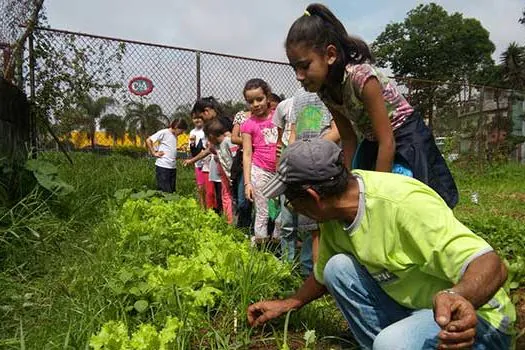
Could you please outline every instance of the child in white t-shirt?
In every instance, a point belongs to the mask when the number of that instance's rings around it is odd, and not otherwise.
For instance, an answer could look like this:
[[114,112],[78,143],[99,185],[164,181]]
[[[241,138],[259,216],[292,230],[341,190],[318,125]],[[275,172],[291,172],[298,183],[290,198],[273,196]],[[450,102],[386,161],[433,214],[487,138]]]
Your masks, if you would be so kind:
[[150,154],[157,158],[155,163],[156,167],[156,173],[157,189],[161,191],[171,193],[175,191],[176,187],[176,168],[177,146],[177,136],[183,133],[187,128],[187,122],[183,119],[180,118],[173,121],[168,128],[157,131],[157,132],[146,139],[146,144]]
[[[190,131],[190,147],[191,157],[194,157],[202,151],[206,146],[206,139],[203,128],[204,122],[202,118],[198,115],[194,114],[192,119],[195,128]],[[202,208],[206,208],[206,196],[205,189],[207,174],[203,171],[204,161],[200,160],[194,163],[195,171],[195,176],[198,194],[199,202]]]

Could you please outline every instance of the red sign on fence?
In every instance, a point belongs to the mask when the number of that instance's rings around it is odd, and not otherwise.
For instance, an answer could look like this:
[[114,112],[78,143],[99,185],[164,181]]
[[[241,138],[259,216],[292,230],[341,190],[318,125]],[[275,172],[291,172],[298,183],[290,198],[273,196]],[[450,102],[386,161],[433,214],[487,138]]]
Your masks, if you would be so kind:
[[154,86],[153,85],[152,81],[148,78],[140,76],[139,77],[135,77],[131,79],[128,85],[128,88],[130,92],[134,94],[139,96],[143,96],[147,95],[152,92]]

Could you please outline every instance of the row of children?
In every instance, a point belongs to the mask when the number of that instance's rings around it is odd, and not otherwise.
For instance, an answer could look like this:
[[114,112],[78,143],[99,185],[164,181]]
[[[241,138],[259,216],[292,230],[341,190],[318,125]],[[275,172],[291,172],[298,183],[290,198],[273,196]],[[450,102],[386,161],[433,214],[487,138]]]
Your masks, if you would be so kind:
[[298,218],[286,208],[285,201],[281,200],[281,214],[274,231],[268,235],[268,200],[262,191],[277,170],[278,159],[281,150],[296,139],[307,139],[321,137],[340,143],[348,167],[397,173],[413,177],[429,185],[453,208],[459,199],[456,185],[431,133],[420,114],[411,106],[392,81],[378,70],[370,50],[365,42],[348,34],[339,20],[324,6],[315,4],[291,26],[286,41],[286,50],[289,61],[303,87],[293,98],[283,101],[274,109],[270,106],[271,90],[267,83],[260,79],[252,79],[246,83],[243,94],[250,111],[237,114],[233,121],[225,116],[216,100],[210,97],[198,100],[192,111],[195,127],[192,131],[192,145],[195,155],[184,164],[195,164],[201,203],[210,208],[216,200],[214,187],[208,184],[218,178],[221,183],[222,208],[228,221],[233,222],[233,202],[236,202],[239,227],[247,224],[251,217],[251,203],[255,204],[254,243],[261,243],[271,238],[282,239],[283,257],[293,256],[295,235],[299,226],[312,233],[315,242],[317,225],[303,218]]
[[[296,217],[284,204],[284,199],[280,201],[279,215],[275,221],[275,225],[269,225],[270,218],[268,206],[270,199],[263,196],[262,189],[276,172],[279,155],[283,148],[297,138],[305,139],[325,135],[335,141],[339,141],[339,135],[328,110],[315,93],[309,93],[302,89],[293,97],[283,101],[276,95],[272,93],[269,85],[263,79],[251,79],[245,85],[243,94],[250,111],[240,111],[232,120],[223,115],[221,107],[213,97],[204,98],[197,101],[192,111],[192,117],[195,128],[190,131],[190,148],[193,156],[184,162],[185,166],[194,165],[200,203],[203,207],[221,210],[229,224],[234,222],[234,211],[237,215],[237,227],[253,227],[252,243],[260,245],[270,240],[280,241],[282,257],[287,260],[294,260],[298,232],[302,234],[302,264],[305,274],[311,269],[312,243],[312,234],[318,231],[318,225],[305,217]],[[254,204],[255,217],[252,223],[252,204]],[[220,182],[220,192],[215,185],[217,178]],[[268,234],[269,226],[273,231]]]

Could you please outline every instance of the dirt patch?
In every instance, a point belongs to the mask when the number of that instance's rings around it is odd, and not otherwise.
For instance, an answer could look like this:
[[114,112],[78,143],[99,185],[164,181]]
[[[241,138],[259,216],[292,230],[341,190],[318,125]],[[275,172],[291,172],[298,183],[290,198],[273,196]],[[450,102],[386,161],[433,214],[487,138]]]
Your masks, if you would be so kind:
[[525,193],[515,193],[509,196],[510,198],[518,200],[522,202],[525,202]]
[[[351,338],[349,338],[350,333],[345,333],[338,337],[334,337],[331,339],[327,339],[317,340],[313,348],[317,350],[351,350],[359,348]],[[268,334],[268,337],[259,336],[252,338],[251,343],[247,349],[252,350],[279,350],[282,348],[277,345],[282,343],[282,338],[277,342],[273,337]],[[301,350],[305,348],[304,332],[288,331],[288,340],[287,342],[290,350]]]
[[525,202],[525,193],[517,192],[515,193],[495,194],[494,196],[499,199],[511,199],[523,202]]

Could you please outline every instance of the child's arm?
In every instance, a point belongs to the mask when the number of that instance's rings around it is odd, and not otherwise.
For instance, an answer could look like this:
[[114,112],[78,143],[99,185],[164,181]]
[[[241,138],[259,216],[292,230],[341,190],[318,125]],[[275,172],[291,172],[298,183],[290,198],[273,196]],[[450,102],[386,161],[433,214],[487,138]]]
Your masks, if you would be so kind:
[[164,154],[165,153],[161,151],[157,151],[154,146],[154,142],[152,138],[150,137],[149,136],[146,140],[146,145],[149,152],[152,156],[159,158],[163,156]]
[[323,134],[325,135],[322,135],[322,138],[338,143],[341,139],[337,126],[333,120],[331,122],[330,129]]
[[233,143],[228,141],[229,140],[225,140],[219,145],[220,151],[220,161],[223,168],[224,169],[229,181],[231,181],[230,177],[227,175],[230,174],[231,176],[231,170],[233,162],[233,155],[231,149],[231,145],[232,147]]
[[290,128],[290,134],[288,142],[288,145],[290,145],[296,141],[296,135],[297,137],[296,130],[296,123],[294,122],[295,123],[291,123]]
[[252,154],[252,139],[251,135],[247,133],[242,133],[243,155],[243,170],[245,190],[245,195],[247,199],[253,202],[253,193],[254,189],[251,183],[251,176]]
[[240,129],[240,125],[238,124],[234,124],[233,129],[231,135],[231,140],[234,144],[241,145],[242,145],[242,139]]
[[343,152],[344,156],[344,163],[350,171],[351,170],[352,162],[357,145],[357,135],[356,135],[351,122],[345,116],[340,114],[335,110],[329,110],[332,114],[334,123],[337,127],[342,143]]
[[208,144],[206,149],[202,150],[199,154],[194,157],[193,158],[184,160],[183,165],[186,166],[193,164],[198,161],[205,158],[207,156],[211,153],[210,146],[209,144]]
[[277,143],[276,154],[277,160],[280,160],[280,158],[284,144],[282,140],[283,132],[284,132],[283,128],[279,127],[277,127],[278,134]]
[[395,153],[395,141],[390,119],[389,118],[379,82],[376,78],[370,78],[365,84],[361,93],[361,97],[371,121],[375,136],[378,142],[378,152],[376,162],[376,171],[391,172]]

